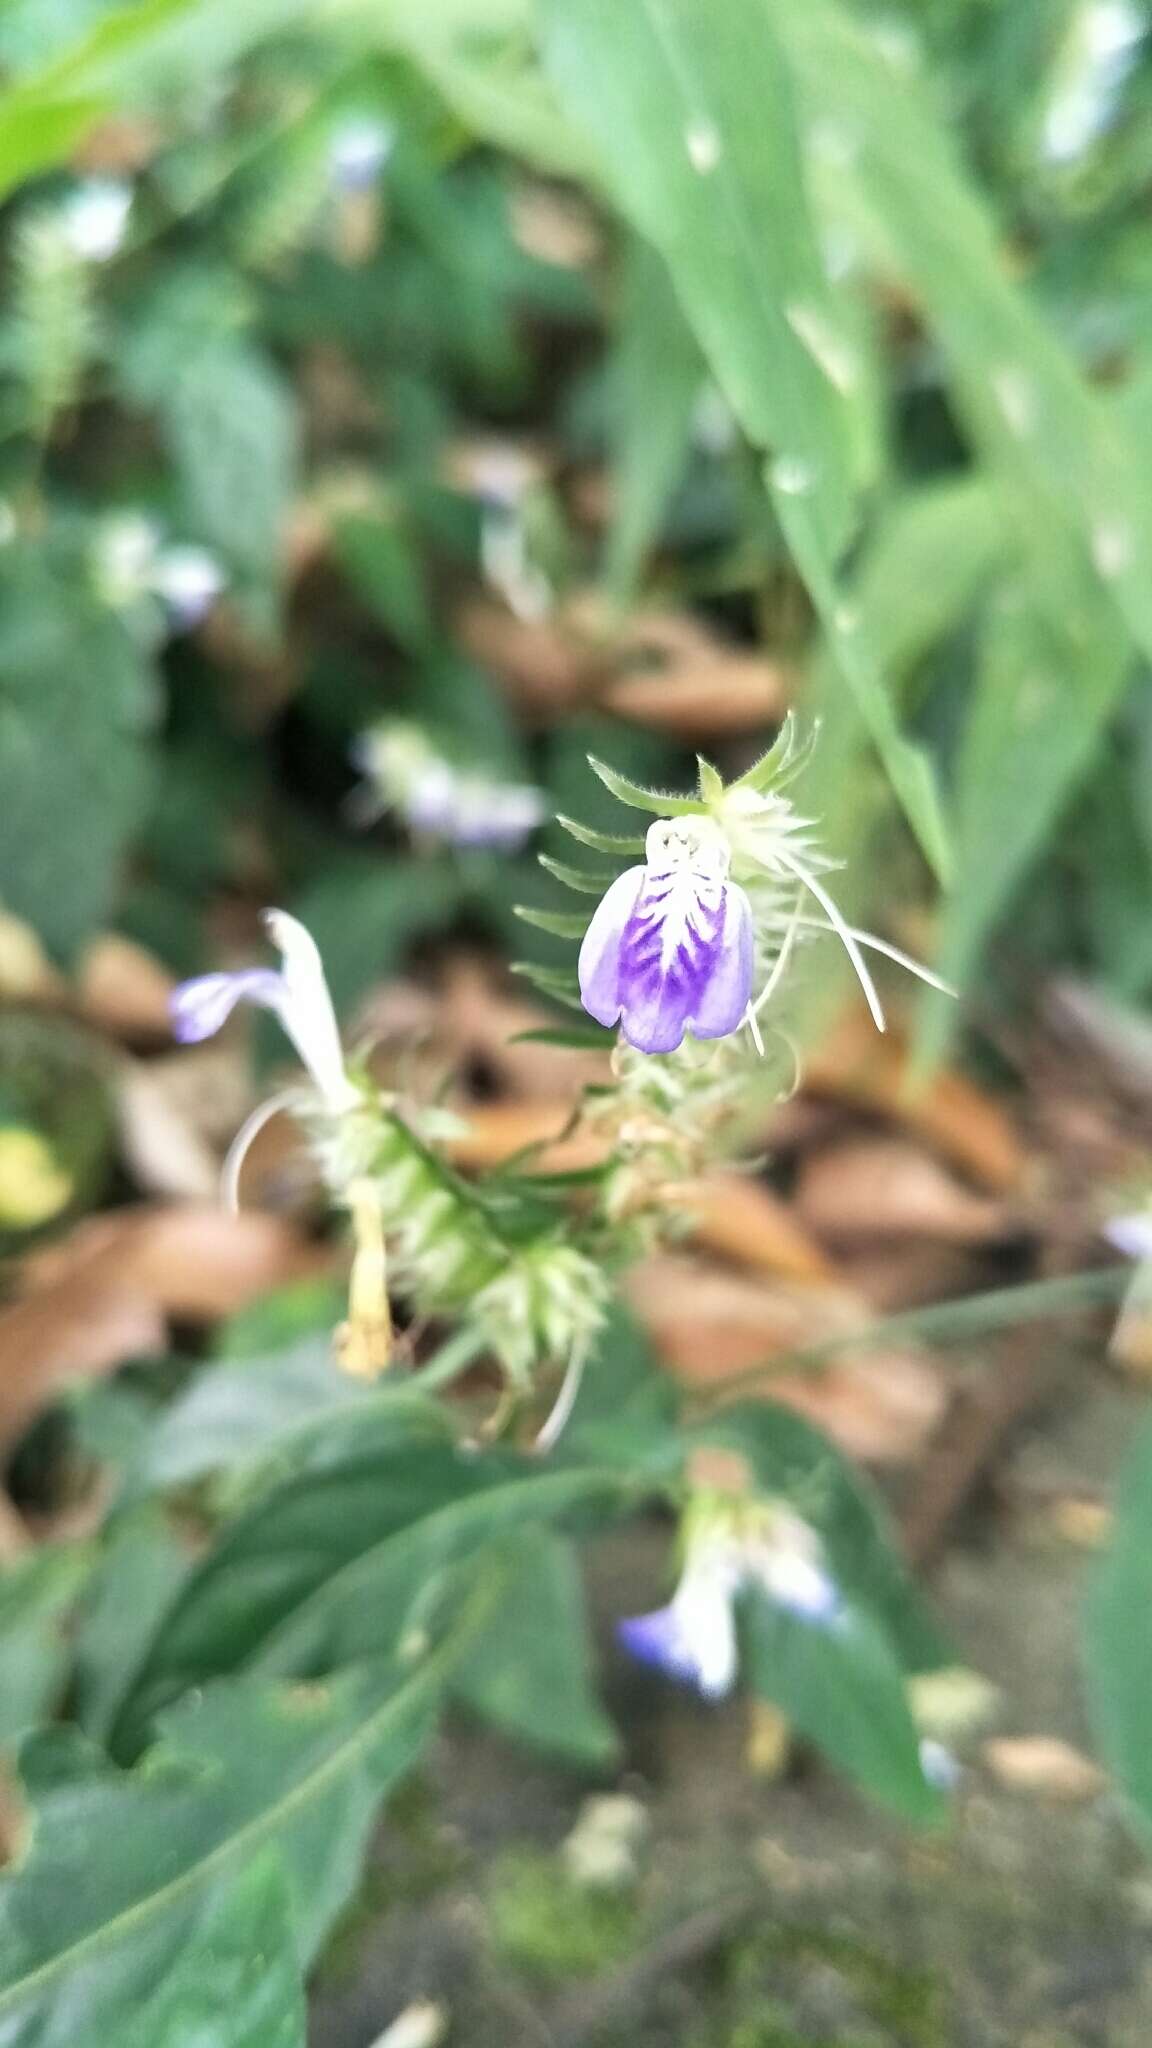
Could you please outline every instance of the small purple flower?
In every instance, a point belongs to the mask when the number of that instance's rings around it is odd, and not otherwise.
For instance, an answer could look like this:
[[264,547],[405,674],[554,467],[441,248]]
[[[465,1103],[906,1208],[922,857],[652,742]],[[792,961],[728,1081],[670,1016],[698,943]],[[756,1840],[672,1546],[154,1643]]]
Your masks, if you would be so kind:
[[745,890],[729,879],[729,848],[722,830],[703,815],[654,823],[646,837],[646,864],[629,869],[610,886],[588,926],[579,956],[580,994],[586,1011],[607,1027],[619,1023],[625,1040],[643,1053],[674,1052],[688,1030],[701,1039],[718,1038],[735,1031],[747,1013],[754,975],[753,917]]
[[689,1544],[684,1572],[667,1607],[621,1621],[616,1632],[624,1647],[638,1660],[692,1685],[706,1698],[722,1698],[732,1691],[739,1670],[735,1602],[740,1593],[756,1592],[808,1624],[819,1627],[832,1627],[843,1613],[840,1591],[824,1567],[821,1548],[813,1530],[788,1508],[772,1506],[747,1517],[712,1514]]
[[265,927],[283,957],[281,969],[253,968],[203,975],[177,986],[169,1002],[174,1036],[183,1043],[198,1042],[218,1032],[237,1004],[245,1001],[273,1011],[295,1047],[325,1105],[336,1114],[354,1106],[359,1096],[345,1069],[338,1028],[318,949],[304,926],[285,912],[270,909],[264,913]]
[[620,1642],[636,1659],[694,1687],[706,1698],[719,1699],[731,1692],[737,1676],[738,1660],[734,1602],[741,1580],[741,1563],[738,1547],[722,1535],[700,1539],[691,1547],[680,1583],[667,1607],[621,1621],[617,1631]]

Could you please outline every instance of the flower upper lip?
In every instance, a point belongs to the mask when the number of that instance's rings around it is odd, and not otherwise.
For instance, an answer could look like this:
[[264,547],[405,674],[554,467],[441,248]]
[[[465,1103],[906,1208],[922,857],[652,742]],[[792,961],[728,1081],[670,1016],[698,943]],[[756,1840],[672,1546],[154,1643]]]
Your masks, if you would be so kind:
[[216,1034],[238,1003],[246,1001],[273,1011],[292,1042],[326,1107],[337,1115],[354,1106],[360,1097],[345,1068],[338,1026],[319,952],[308,930],[288,912],[272,909],[263,914],[264,927],[281,954],[281,969],[260,967],[203,975],[179,985],[170,1001],[174,1034],[184,1042],[194,1042]]

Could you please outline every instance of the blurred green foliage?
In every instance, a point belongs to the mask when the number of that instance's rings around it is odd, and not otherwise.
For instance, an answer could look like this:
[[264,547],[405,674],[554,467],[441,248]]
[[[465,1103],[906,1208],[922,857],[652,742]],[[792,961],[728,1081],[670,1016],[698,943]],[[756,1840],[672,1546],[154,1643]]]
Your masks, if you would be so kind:
[[[501,768],[549,783],[551,749],[517,735],[489,678],[452,643],[454,601],[486,573],[483,492],[460,477],[460,440],[484,434],[544,448],[548,478],[525,522],[528,544],[556,597],[599,580],[619,604],[647,591],[709,608],[805,668],[828,725],[813,792],[842,839],[898,830],[871,763],[876,759],[945,893],[939,953],[945,972],[965,982],[1010,918],[1009,972],[1064,954],[1138,998],[1152,981],[1142,883],[1149,870],[1152,372],[1147,353],[1150,78],[1145,16],[1133,0],[1043,0],[1024,8],[960,0],[615,5],[599,0],[440,0],[428,6],[14,2],[0,21],[0,164],[8,293],[0,337],[0,903],[31,921],[62,959],[111,919],[190,965],[205,892],[251,888],[268,863],[307,901],[340,898],[357,865],[344,800],[354,734],[382,712],[410,714]],[[211,630],[184,633],[129,552],[124,519],[144,514],[165,541],[211,549],[226,587]],[[508,892],[490,866],[457,860],[423,876],[428,930],[472,905],[500,935]],[[95,182],[131,203],[100,254],[77,254],[76,223]],[[588,525],[568,485],[605,463],[616,486],[607,528]],[[382,929],[366,979],[422,930],[406,886]]]
[[[65,964],[113,923],[184,969],[200,964],[206,909],[279,891],[309,918],[344,1007],[411,945],[471,919],[505,942],[517,896],[550,918],[548,883],[487,851],[365,848],[349,810],[356,736],[383,714],[414,720],[470,765],[542,784],[557,807],[610,826],[582,764],[589,745],[629,773],[688,778],[668,743],[594,717],[520,722],[456,631],[461,602],[489,583],[530,613],[596,585],[621,609],[649,598],[695,608],[788,663],[825,728],[804,795],[885,915],[884,876],[940,908],[940,965],[968,983],[1006,931],[1005,978],[1071,960],[1135,999],[1151,990],[1152,272],[1145,218],[1152,174],[1152,35],[1138,0],[425,0],[12,1],[0,14],[0,909],[27,921]],[[64,1547],[11,1577],[0,1618],[13,1673],[4,1744],[70,1696],[78,1725],[31,1735],[19,1758],[32,1824],[0,1899],[0,2043],[29,2048],[85,2048],[302,2043],[301,1975],[353,1889],[372,1813],[452,1696],[515,1736],[596,1766],[614,1747],[596,1692],[572,1537],[678,1485],[699,1442],[630,1333],[614,1328],[557,1455],[464,1451],[428,1395],[338,1382],[298,1302],[264,1336],[245,1331],[149,1431],[105,1406],[102,1427],[128,1445],[99,1553]],[[812,1431],[767,1407],[733,1410],[710,1435],[809,1515],[851,1603],[852,1630],[820,1639],[755,1609],[746,1617],[751,1681],[876,1796],[910,1819],[932,1818],[905,1679],[947,1656],[902,1571],[872,1496]],[[1097,1601],[1107,1740],[1140,1801],[1147,1662],[1119,1658],[1144,1563],[1121,1549]],[[540,1958],[532,1877],[505,1893],[503,1940]],[[190,1559],[166,1497],[193,1501],[211,1539]],[[506,443],[535,458],[509,485]],[[927,1044],[942,1043],[946,1011],[929,1007]]]

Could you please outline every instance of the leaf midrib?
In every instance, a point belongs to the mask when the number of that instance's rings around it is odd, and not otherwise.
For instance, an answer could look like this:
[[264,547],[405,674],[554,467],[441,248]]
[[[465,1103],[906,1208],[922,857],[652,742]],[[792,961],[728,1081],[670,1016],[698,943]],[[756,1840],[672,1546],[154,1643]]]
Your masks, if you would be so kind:
[[[642,1490],[635,1476],[607,1467],[595,1467],[584,1474],[561,1472],[541,1474],[482,1489],[463,1498],[458,1496],[424,1516],[393,1531],[351,1557],[321,1581],[261,1638],[257,1653],[261,1662],[297,1623],[343,1583],[354,1583],[358,1574],[376,1565],[383,1553],[434,1528],[446,1518],[459,1516],[465,1523],[470,1510],[511,1488],[534,1493],[557,1486],[557,1482],[580,1479],[580,1486],[572,1488],[577,1497],[603,1487],[625,1494]],[[149,1674],[143,1671],[141,1693]]]
[[[95,1950],[121,1939],[137,1925],[209,1879],[214,1870],[242,1850],[281,1828],[297,1808],[322,1792],[330,1778],[340,1775],[377,1738],[396,1709],[398,1718],[414,1709],[424,1691],[433,1696],[440,1686],[440,1669],[453,1662],[464,1644],[458,1640],[441,1650],[414,1679],[388,1697],[357,1729],[277,1802],[258,1813],[176,1877],[80,1938],[0,1992],[0,2015],[39,1990],[62,1971]],[[461,1628],[459,1637],[472,1632]],[[11,1881],[19,1883],[19,1870]]]

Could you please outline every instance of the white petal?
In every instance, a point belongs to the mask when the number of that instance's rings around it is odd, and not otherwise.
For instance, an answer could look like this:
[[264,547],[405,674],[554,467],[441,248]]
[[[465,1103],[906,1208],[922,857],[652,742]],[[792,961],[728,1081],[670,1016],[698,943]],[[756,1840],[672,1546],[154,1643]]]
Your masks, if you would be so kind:
[[282,955],[283,994],[279,1011],[281,1021],[317,1087],[331,1108],[341,1110],[355,1103],[357,1095],[346,1074],[337,1021],[329,993],[319,951],[310,934],[299,921],[286,912],[270,909],[264,913],[265,928]]

